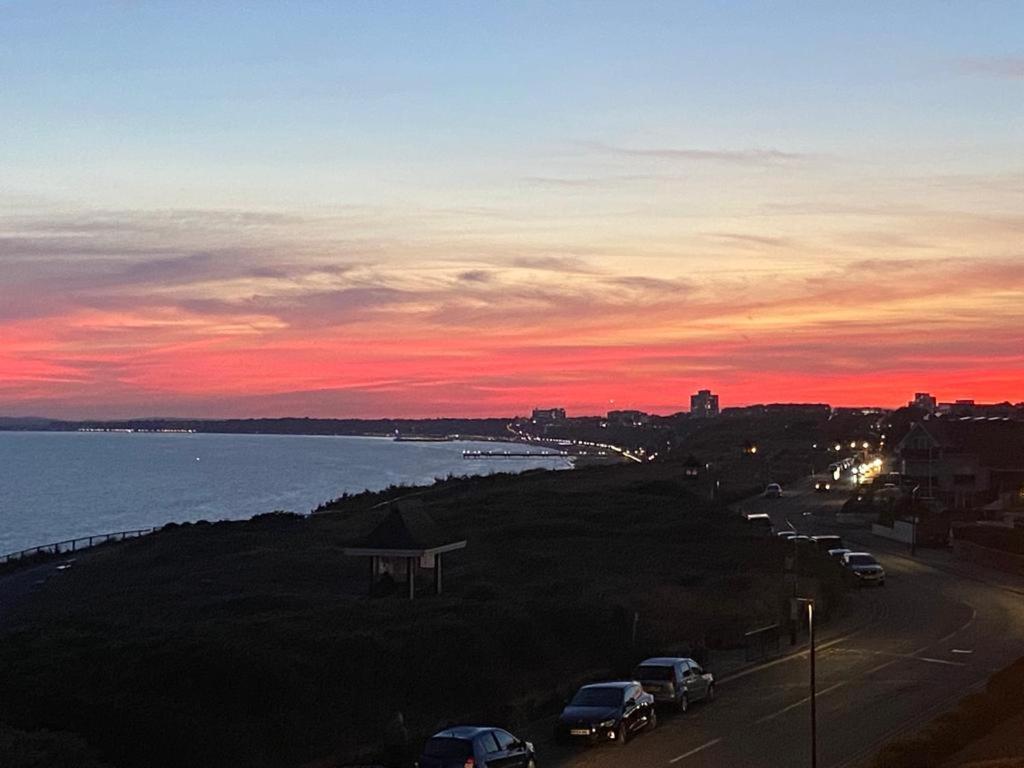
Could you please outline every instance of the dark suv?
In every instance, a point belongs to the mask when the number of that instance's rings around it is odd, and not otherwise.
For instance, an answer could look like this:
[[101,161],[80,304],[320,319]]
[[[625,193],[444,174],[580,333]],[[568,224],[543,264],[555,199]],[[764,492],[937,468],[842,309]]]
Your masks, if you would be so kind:
[[428,739],[418,763],[419,768],[537,768],[533,745],[516,737],[501,728],[472,726],[458,726],[441,731]]
[[657,722],[653,696],[645,692],[638,681],[621,681],[593,684],[581,687],[563,710],[555,727],[555,735],[559,740],[578,739],[590,742],[609,741],[625,744],[633,734],[644,728],[655,729]]

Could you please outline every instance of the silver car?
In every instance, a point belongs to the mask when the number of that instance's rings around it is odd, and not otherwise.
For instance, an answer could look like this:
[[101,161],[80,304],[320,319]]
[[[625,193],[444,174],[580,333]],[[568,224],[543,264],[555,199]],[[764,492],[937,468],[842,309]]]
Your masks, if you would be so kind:
[[715,683],[713,674],[702,669],[700,665],[692,659],[683,657],[654,657],[643,661],[633,672],[633,677],[639,681],[646,692],[654,696],[655,703],[673,706],[681,712],[686,712],[690,703],[700,700],[712,701],[715,695]]
[[885,585],[885,570],[871,554],[864,552],[848,552],[842,556],[842,564],[859,584],[877,584],[881,587]]

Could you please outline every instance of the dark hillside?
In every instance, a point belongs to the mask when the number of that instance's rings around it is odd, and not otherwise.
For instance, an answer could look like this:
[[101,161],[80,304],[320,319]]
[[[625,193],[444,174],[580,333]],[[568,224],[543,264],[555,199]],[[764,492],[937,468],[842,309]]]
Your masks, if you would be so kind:
[[[705,640],[712,646],[778,614],[778,555],[735,517],[690,496],[673,467],[633,465],[444,482],[420,495],[437,524],[468,539],[469,546],[448,560],[445,596],[416,599],[364,597],[366,560],[342,556],[341,548],[379,520],[366,495],[337,503],[338,512],[306,518],[266,516],[247,522],[171,526],[156,535],[80,558],[73,568],[51,580],[0,643],[0,721],[27,732],[45,728],[76,733],[114,766],[288,766],[380,746],[388,720],[400,710],[414,738],[448,720],[483,718],[515,724],[545,711],[575,680],[610,669],[627,668],[639,654]],[[630,646],[634,611],[639,616],[637,648]]]

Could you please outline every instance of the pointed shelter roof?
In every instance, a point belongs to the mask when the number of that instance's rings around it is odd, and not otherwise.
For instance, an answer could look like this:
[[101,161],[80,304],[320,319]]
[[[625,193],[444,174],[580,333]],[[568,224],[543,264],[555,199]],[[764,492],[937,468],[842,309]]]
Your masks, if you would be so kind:
[[344,549],[345,555],[417,556],[440,553],[465,548],[466,541],[445,533],[423,508],[392,505],[382,521],[365,536]]

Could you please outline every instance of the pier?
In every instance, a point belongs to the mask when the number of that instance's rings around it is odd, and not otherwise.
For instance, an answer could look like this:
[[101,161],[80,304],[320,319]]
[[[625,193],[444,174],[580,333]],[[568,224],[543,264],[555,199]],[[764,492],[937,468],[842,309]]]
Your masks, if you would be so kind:
[[497,459],[506,458],[564,458],[574,455],[565,451],[553,452],[519,451],[479,450],[464,450],[462,454],[464,459],[488,459],[493,458]]

